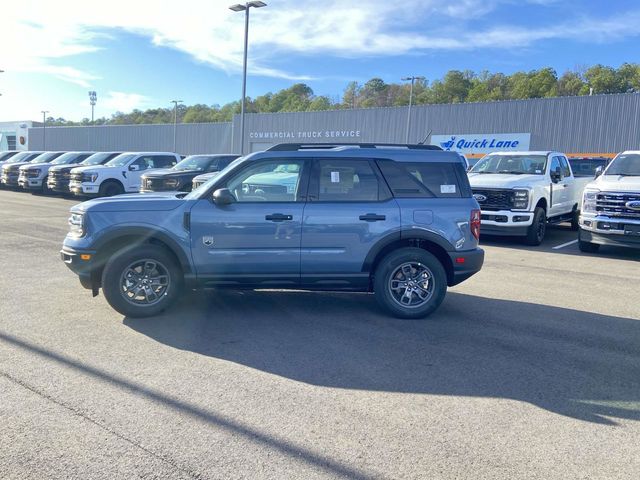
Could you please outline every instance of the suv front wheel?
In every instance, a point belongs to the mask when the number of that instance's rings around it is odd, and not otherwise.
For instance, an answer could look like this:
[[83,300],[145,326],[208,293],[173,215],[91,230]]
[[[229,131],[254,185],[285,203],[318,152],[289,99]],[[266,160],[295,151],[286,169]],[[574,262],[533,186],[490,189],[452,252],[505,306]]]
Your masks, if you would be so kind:
[[143,245],[128,251],[116,254],[107,262],[102,275],[102,286],[105,297],[110,305],[121,314],[131,317],[146,317],[156,315],[171,305],[177,297],[182,287],[183,277],[181,270],[171,255],[161,247],[153,245]]
[[435,311],[444,299],[447,287],[446,273],[440,261],[432,254],[422,249],[408,247],[392,252],[382,260],[375,271],[374,290],[377,301],[383,308],[396,317],[411,319],[423,318]]

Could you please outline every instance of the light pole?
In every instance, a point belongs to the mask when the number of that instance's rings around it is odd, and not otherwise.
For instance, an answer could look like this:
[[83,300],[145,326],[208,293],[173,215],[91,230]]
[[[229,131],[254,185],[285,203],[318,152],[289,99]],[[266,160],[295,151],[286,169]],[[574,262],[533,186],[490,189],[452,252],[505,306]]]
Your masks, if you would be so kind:
[[90,91],[88,92],[90,101],[91,109],[91,123],[93,126],[94,122],[94,108],[97,102],[97,93],[94,91]]
[[41,111],[41,112],[43,115],[43,151],[46,150],[46,114],[50,112],[48,111]]
[[244,51],[243,66],[242,102],[241,100],[241,126],[240,130],[241,148],[240,154],[244,155],[244,141],[245,119],[246,84],[247,70],[248,35],[249,21],[249,12],[251,7],[258,8],[267,6],[266,2],[258,1],[251,1],[244,4],[236,4],[229,7],[231,11],[238,12],[245,11]]
[[422,76],[412,76],[410,77],[404,77],[400,80],[405,81],[410,81],[411,83],[410,90],[409,105],[408,109],[406,130],[405,143],[409,143],[410,124],[411,120],[412,100],[413,94],[414,84],[416,80],[423,80],[426,78]]
[[176,145],[177,133],[177,108],[179,103],[183,103],[183,101],[181,100],[172,100],[171,103],[174,103],[174,122],[173,143],[173,153],[177,153]]

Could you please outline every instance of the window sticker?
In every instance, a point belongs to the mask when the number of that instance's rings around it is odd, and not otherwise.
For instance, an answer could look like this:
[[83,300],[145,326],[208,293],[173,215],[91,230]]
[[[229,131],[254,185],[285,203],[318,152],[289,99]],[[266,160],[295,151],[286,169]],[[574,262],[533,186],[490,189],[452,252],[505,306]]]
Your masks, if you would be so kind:
[[542,172],[542,170],[535,170],[536,175],[537,174],[541,174]]
[[331,183],[340,183],[340,172],[336,171],[332,171],[331,174]]
[[456,192],[456,185],[440,185],[440,193],[445,194],[455,194]]

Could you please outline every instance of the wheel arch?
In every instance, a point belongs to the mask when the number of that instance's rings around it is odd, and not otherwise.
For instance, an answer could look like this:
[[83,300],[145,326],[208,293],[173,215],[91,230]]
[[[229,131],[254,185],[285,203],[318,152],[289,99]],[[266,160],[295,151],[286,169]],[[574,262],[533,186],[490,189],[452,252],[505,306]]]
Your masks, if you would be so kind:
[[377,267],[382,259],[390,253],[400,248],[411,247],[416,247],[427,251],[434,255],[440,262],[445,270],[447,277],[447,283],[449,286],[453,284],[454,274],[454,268],[451,258],[447,252],[454,250],[450,243],[435,233],[419,230],[415,231],[399,232],[390,235],[382,239],[376,243],[367,256],[363,264],[362,271],[370,273],[370,288],[372,288],[373,276]]

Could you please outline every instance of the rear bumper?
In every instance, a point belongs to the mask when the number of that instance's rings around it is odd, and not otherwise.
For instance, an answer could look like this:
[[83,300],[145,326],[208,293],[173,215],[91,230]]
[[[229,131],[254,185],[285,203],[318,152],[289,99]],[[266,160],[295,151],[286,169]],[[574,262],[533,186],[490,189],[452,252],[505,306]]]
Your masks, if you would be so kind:
[[453,267],[451,278],[449,278],[449,286],[454,286],[464,281],[481,270],[484,262],[484,250],[478,248],[474,250],[461,252],[449,252],[449,254]]

